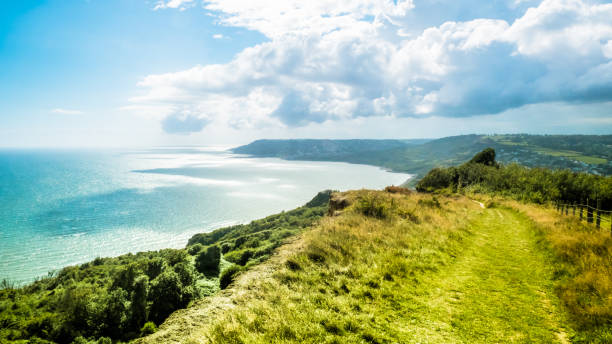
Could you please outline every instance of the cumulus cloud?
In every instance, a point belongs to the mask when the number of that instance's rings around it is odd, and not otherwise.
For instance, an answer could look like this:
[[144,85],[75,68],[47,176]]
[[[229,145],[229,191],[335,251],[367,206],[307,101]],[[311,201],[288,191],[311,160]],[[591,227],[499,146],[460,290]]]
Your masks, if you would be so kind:
[[78,110],[70,109],[57,108],[50,111],[55,114],[66,115],[79,115],[83,114],[83,112]]
[[[504,13],[496,18],[446,19],[436,25],[414,29],[409,20],[432,8],[427,6],[430,2],[357,0],[349,2],[327,1],[275,1],[211,0],[204,3],[205,10],[218,17],[221,24],[259,31],[267,37],[267,41],[245,49],[227,63],[198,66],[180,72],[147,76],[139,84],[146,94],[132,99],[136,106],[196,107],[207,111],[190,115],[238,128],[264,126],[302,126],[311,123],[371,116],[416,117],[441,116],[454,117],[493,114],[530,104],[550,102],[603,102],[612,100],[612,13],[612,4],[582,0],[496,1],[496,11],[485,6],[489,13]],[[435,1],[454,8],[450,0]]]

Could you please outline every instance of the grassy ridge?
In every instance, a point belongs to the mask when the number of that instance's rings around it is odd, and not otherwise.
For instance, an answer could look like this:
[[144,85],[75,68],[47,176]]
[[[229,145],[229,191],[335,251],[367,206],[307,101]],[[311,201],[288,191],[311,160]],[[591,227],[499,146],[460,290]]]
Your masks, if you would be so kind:
[[[325,218],[311,230],[301,235],[300,239],[259,268],[242,276],[220,300],[211,299],[212,306],[199,310],[210,316],[201,318],[198,325],[178,340],[185,343],[416,343],[425,341],[429,343],[522,342],[562,342],[572,331],[565,321],[554,293],[551,270],[545,254],[536,247],[534,234],[527,219],[510,210],[484,209],[464,196],[436,197],[421,194],[405,195],[371,191],[355,191],[341,195],[353,204],[338,216]],[[153,337],[143,343],[164,343],[163,339]],[[508,241],[509,234],[516,232],[518,227],[520,234]]]

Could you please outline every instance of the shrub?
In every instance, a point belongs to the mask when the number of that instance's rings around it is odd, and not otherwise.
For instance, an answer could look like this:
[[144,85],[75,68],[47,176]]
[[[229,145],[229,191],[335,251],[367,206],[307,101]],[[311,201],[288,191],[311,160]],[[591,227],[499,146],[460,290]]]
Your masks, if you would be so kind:
[[470,161],[470,163],[481,164],[489,166],[494,166],[496,165],[495,158],[496,154],[494,149],[492,148],[486,148],[486,149],[476,154]]
[[203,248],[203,245],[199,243],[196,243],[196,244],[189,246],[188,251],[189,254],[194,256],[198,254]]
[[386,218],[390,215],[391,211],[390,206],[386,200],[379,196],[371,194],[368,194],[359,199],[356,205],[356,210],[366,216],[373,217],[381,219]]
[[422,192],[431,192],[435,190],[443,189],[451,187],[455,184],[456,174],[454,168],[450,168],[446,169],[442,168],[434,168],[425,175],[419,182],[416,187],[417,191]]
[[239,265],[245,266],[249,260],[250,259],[252,258],[254,254],[253,250],[248,249],[248,250],[243,251],[243,252],[238,262]]
[[181,282],[184,286],[191,286],[196,282],[197,278],[196,273],[194,267],[190,264],[186,262],[182,262],[174,266],[174,270],[178,275]]
[[155,333],[157,330],[156,324],[150,321],[144,324],[140,331],[140,336],[146,336]]
[[162,251],[163,254],[165,259],[170,266],[173,266],[179,263],[186,261],[187,257],[187,253],[185,250],[181,249],[180,250],[176,249],[167,249]]
[[242,270],[241,266],[233,265],[223,270],[220,276],[220,288],[223,289],[227,288],[235,279],[236,275]]
[[195,266],[198,271],[208,276],[214,276],[218,275],[219,271],[219,266],[221,255],[219,247],[215,245],[210,246],[205,250],[201,251],[197,256],[195,262]]
[[160,257],[156,257],[148,261],[146,268],[146,273],[148,277],[152,280],[156,278],[162,272],[164,265],[164,260]]
[[171,269],[167,269],[151,282],[149,298],[152,302],[150,312],[150,318],[154,321],[159,323],[162,321],[175,310],[179,308],[183,305],[182,294],[182,287],[178,274]]
[[223,255],[231,250],[232,250],[233,246],[231,244],[227,243],[223,243],[222,247],[221,245],[221,251]]

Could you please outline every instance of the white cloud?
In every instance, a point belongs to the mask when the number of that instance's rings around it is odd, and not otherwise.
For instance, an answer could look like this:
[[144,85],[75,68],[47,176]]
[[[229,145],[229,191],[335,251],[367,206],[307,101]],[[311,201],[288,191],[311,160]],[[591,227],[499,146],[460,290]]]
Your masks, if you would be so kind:
[[183,10],[189,7],[194,5],[194,0],[162,0],[158,1],[154,8],[154,10],[165,9],[178,9]]
[[68,115],[79,115],[83,114],[83,112],[78,110],[70,109],[57,108],[50,111],[55,114]]
[[[419,7],[410,1],[362,1],[340,2],[328,0],[312,1],[265,1],[213,0],[205,2],[205,8],[217,15],[223,25],[242,27],[263,33],[269,41],[244,49],[228,63],[199,66],[180,72],[147,76],[139,84],[146,93],[131,99],[137,107],[171,107],[168,116],[186,109],[213,124],[241,128],[297,126],[365,116],[423,117],[430,116],[468,116],[497,113],[528,104],[556,101],[612,101],[612,5],[575,0],[546,0],[527,10],[514,20],[480,18],[463,21],[447,21],[413,34],[407,17],[419,15]],[[506,6],[519,6],[513,0]]]
[[220,34],[214,34],[212,37],[215,39],[223,39],[224,37],[224,35]]

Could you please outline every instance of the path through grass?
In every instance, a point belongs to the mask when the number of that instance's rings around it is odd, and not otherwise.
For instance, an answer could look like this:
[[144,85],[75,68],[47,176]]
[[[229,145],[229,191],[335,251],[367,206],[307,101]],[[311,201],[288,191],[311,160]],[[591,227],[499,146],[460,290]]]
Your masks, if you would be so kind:
[[[231,287],[204,304],[184,310],[195,317],[172,316],[159,332],[140,341],[146,343],[329,343],[565,343],[573,332],[565,327],[567,321],[555,293],[552,278],[554,264],[537,243],[539,238],[530,218],[508,208],[484,209],[466,197],[436,197],[422,194],[406,196],[363,190],[344,193],[352,205],[339,216],[323,218],[315,227],[296,238],[293,244],[282,246],[270,260],[240,276]],[[374,217],[364,206],[379,210]],[[185,327],[185,319],[192,319],[190,326]]]
[[568,342],[566,331],[563,327],[564,320],[551,282],[552,268],[546,256],[537,248],[535,235],[527,219],[510,210],[502,209],[485,209],[472,226],[473,235],[471,243],[454,263],[433,276],[421,286],[424,290],[421,312],[414,315],[415,342],[432,343],[508,343],[512,342],[537,343]]

